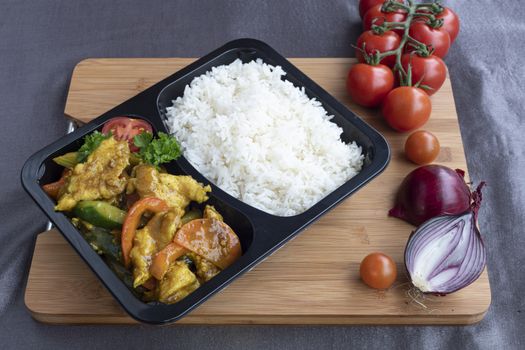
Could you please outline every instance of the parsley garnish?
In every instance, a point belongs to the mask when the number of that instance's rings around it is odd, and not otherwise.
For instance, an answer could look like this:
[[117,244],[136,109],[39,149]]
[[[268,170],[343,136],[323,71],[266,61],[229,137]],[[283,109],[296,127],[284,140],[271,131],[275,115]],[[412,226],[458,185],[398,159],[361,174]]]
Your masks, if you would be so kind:
[[134,145],[140,149],[146,148],[151,142],[153,138],[152,134],[148,132],[143,132],[133,137],[135,138],[132,140],[134,141]]
[[134,137],[134,143],[139,149],[138,156],[145,162],[157,166],[163,163],[167,163],[178,158],[181,154],[181,150],[176,138],[160,131],[157,135],[157,138],[154,139],[152,134],[148,132],[144,132]]
[[98,131],[94,131],[94,132],[88,135],[84,139],[84,143],[77,152],[77,161],[80,163],[84,162],[93,151],[98,148],[101,143],[108,138],[112,137],[112,133],[104,134]]

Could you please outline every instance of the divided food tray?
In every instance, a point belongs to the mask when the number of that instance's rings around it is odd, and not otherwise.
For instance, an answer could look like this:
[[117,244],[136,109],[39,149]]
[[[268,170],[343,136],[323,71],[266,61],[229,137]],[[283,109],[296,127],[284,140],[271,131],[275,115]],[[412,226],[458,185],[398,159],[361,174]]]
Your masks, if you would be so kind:
[[[176,321],[264,259],[328,211],[360,188],[384,170],[390,159],[390,152],[387,142],[379,133],[346,108],[274,50],[266,44],[252,39],[241,39],[230,42],[109,111],[82,127],[46,147],[29,158],[22,171],[22,183],[28,192],[126,311],[134,318],[142,322],[158,324]],[[283,78],[304,89],[307,95],[320,101],[329,114],[335,117],[331,120],[343,129],[342,139],[346,142],[355,141],[362,147],[365,157],[363,168],[360,173],[345,183],[302,214],[289,217],[274,216],[252,207],[232,197],[205,178],[183,157],[166,165],[168,173],[190,175],[198,181],[211,186],[210,204],[214,204],[242,241],[243,254],[235,263],[181,301],[175,304],[145,303],[136,298],[89,245],[64,214],[53,211],[54,203],[41,189],[41,185],[56,180],[61,170],[51,159],[55,156],[78,149],[84,136],[95,130],[100,130],[105,121],[116,116],[130,116],[144,119],[151,123],[156,131],[168,131],[162,120],[164,111],[177,96],[182,96],[185,87],[194,78],[209,71],[212,67],[231,63],[238,58],[245,62],[260,58],[268,64],[281,66],[287,75]]]

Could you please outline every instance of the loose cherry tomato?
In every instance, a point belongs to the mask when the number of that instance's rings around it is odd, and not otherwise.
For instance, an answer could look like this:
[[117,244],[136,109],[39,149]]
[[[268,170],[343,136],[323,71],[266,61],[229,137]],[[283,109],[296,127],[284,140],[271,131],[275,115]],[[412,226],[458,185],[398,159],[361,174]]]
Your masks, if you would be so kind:
[[[406,17],[406,13],[401,10],[397,10],[394,12],[390,12],[386,13],[381,11],[382,5],[375,5],[368,10],[365,14],[363,18],[363,25],[364,31],[370,30],[372,25],[373,20],[377,18],[377,20],[373,23],[380,26],[385,20],[388,22],[401,22],[405,21]],[[404,34],[402,30],[397,29],[393,30],[400,35]]]
[[382,110],[383,116],[389,125],[394,129],[401,132],[405,132],[414,130],[424,125],[429,119],[431,112],[431,102],[429,96],[421,89],[413,87],[402,86],[392,90],[386,97],[383,103]]
[[450,36],[451,42],[452,44],[458,36],[460,28],[460,23],[459,18],[456,13],[449,8],[445,7],[443,11],[438,15],[437,14],[436,18],[445,20],[442,28],[448,32]]
[[410,62],[412,75],[412,85],[420,81],[420,85],[425,85],[431,88],[430,90],[424,89],[425,92],[430,96],[437,92],[442,86],[446,78],[447,69],[443,60],[435,55],[431,55],[427,57],[422,57],[416,54],[407,53],[403,55],[401,60],[403,68],[407,71],[408,69],[408,65]]
[[378,106],[392,89],[394,85],[394,77],[392,72],[387,66],[380,64],[375,66],[359,63],[353,66],[349,71],[346,84],[348,93],[357,104],[367,107],[374,107]]
[[423,165],[431,163],[436,159],[439,153],[440,149],[440,145],[438,140],[436,136],[429,132],[424,130],[420,130],[411,134],[407,139],[405,143],[405,153],[408,159],[415,163],[419,165]]
[[425,23],[421,22],[414,22],[410,27],[409,34],[411,37],[423,43],[428,46],[431,46],[434,50],[434,55],[443,58],[447,55],[451,43],[450,40],[450,36],[446,30],[442,27],[437,29],[432,28]]
[[[372,7],[376,5],[381,5],[386,1],[384,0],[360,0],[359,3],[359,7],[360,17],[363,18],[363,17],[368,10]],[[396,1],[401,3],[404,1],[402,0],[396,0]]]
[[148,132],[152,133],[152,127],[149,123],[145,121],[140,119],[136,119],[125,117],[117,117],[109,120],[103,125],[102,133],[106,134],[111,131],[115,139],[120,141],[124,140],[128,141],[130,149],[133,153],[139,150],[134,144],[133,141],[133,137],[143,132]]
[[360,265],[360,275],[363,282],[372,288],[379,289],[389,289],[395,281],[397,276],[397,268],[395,263],[392,258],[385,254],[377,252],[370,254],[364,258]]
[[[365,52],[370,55],[376,52],[384,52],[394,50],[398,48],[401,40],[398,34],[392,31],[387,31],[380,35],[374,33],[374,32],[370,30],[362,33],[358,39],[356,44],[357,48],[362,50],[365,44]],[[395,64],[396,56],[394,55],[383,58],[380,63],[388,66],[392,68]],[[356,56],[359,62],[365,62],[364,56],[360,50],[356,50]]]

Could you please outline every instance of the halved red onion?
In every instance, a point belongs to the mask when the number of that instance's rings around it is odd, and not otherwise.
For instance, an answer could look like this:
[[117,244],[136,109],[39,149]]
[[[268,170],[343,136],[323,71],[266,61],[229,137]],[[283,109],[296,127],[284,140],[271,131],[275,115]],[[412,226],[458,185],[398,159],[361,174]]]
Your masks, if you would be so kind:
[[474,282],[482,273],[486,264],[486,252],[481,236],[476,224],[477,214],[481,200],[481,190],[483,182],[473,194],[473,202],[471,210],[459,215],[445,215],[432,218],[421,225],[410,237],[405,250],[405,264],[412,284],[423,292],[445,295],[461,289]]

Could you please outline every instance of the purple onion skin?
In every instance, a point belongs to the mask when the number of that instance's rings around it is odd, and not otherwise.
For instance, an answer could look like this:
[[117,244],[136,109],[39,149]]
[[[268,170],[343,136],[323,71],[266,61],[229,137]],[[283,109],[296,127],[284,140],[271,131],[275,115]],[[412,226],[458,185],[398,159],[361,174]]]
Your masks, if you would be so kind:
[[461,170],[453,170],[447,167],[433,164],[420,167],[414,170],[405,177],[400,187],[396,198],[395,205],[389,212],[389,216],[397,217],[414,225],[418,226],[429,219],[442,215],[458,215],[465,212],[470,208],[471,196],[470,190],[464,180],[464,172]]

